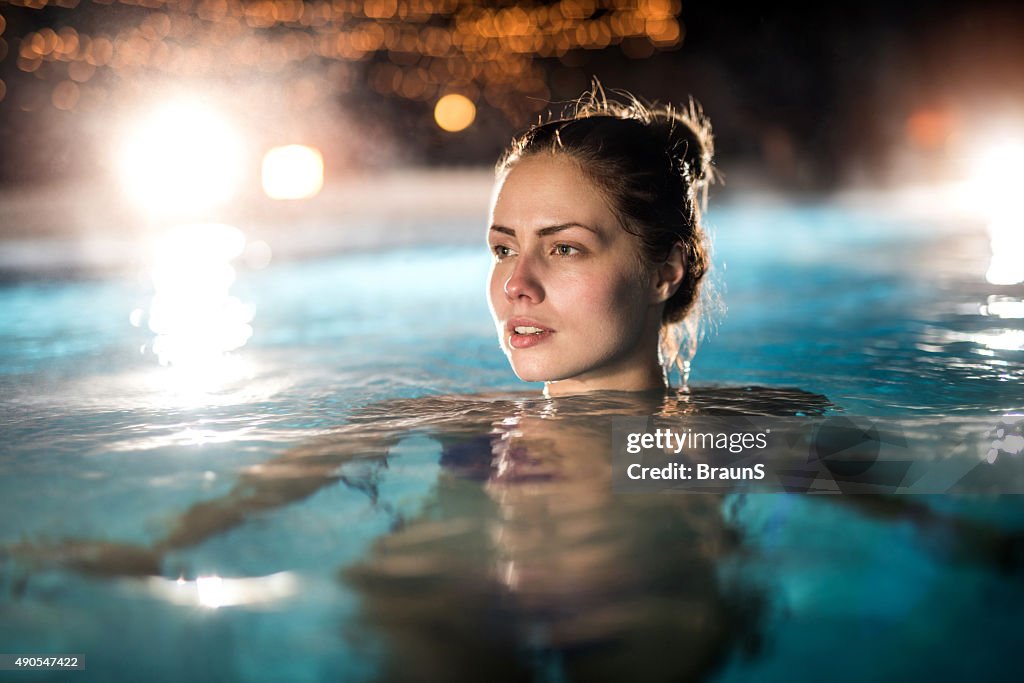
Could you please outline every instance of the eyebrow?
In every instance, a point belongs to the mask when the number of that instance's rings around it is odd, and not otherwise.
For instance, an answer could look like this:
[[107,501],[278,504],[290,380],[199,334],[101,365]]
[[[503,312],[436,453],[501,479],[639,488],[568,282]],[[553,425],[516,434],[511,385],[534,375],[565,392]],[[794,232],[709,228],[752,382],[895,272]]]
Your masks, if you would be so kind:
[[[542,228],[536,231],[537,236],[544,237],[564,231],[571,228],[580,228],[599,235],[598,231],[586,225],[574,222],[570,222]],[[497,225],[492,225],[490,231],[500,233],[515,237],[516,233],[514,229]]]

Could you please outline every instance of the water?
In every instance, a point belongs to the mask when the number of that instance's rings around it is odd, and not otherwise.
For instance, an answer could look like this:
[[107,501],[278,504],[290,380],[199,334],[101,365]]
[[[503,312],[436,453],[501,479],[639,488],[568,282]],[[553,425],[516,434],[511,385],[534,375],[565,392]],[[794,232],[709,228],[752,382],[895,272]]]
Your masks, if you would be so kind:
[[[483,295],[489,256],[481,245],[428,246],[346,254],[241,271],[228,292],[222,282],[196,292],[197,272],[172,292],[197,309],[224,302],[197,336],[187,316],[164,330],[170,339],[191,340],[190,367],[160,367],[146,320],[154,311],[147,287],[125,279],[69,282],[26,279],[0,288],[0,401],[3,407],[0,494],[0,647],[6,653],[84,653],[88,667],[75,680],[207,680],[296,681],[412,679],[590,680],[597,674],[651,680],[698,678],[713,680],[1018,680],[1016,627],[1024,605],[1019,556],[1024,507],[1016,498],[904,497],[890,504],[798,495],[614,496],[608,484],[606,431],[611,413],[644,414],[664,409],[660,398],[543,401],[515,379],[497,347]],[[1020,408],[1024,364],[1021,287],[988,285],[989,241],[983,228],[881,218],[882,212],[828,206],[752,206],[722,208],[712,215],[720,291],[727,308],[694,360],[692,404],[722,408],[746,385],[801,389],[784,402],[755,390],[742,406],[908,418],[910,441],[925,439],[936,424],[960,434],[957,457],[986,457],[992,427]],[[248,324],[253,337],[221,362],[234,330]],[[1001,464],[1021,457],[1011,438],[997,454]],[[229,298],[252,307],[249,321]]]

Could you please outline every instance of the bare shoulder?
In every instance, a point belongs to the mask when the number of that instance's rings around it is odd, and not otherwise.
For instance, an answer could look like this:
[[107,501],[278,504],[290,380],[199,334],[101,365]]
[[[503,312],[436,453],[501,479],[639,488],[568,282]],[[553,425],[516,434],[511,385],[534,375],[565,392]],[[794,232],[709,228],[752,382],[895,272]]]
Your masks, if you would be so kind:
[[389,437],[399,433],[452,427],[458,425],[465,427],[478,423],[500,419],[510,411],[546,401],[540,393],[486,392],[487,393],[436,395],[406,398],[391,398],[373,402],[354,410],[346,416],[341,417],[337,426],[326,431],[323,436],[329,439],[350,439],[356,436],[360,438]]
[[843,411],[840,407],[823,395],[792,387],[748,386],[710,386],[692,387],[685,400],[699,412],[707,414],[731,414],[777,416],[819,416]]
[[353,421],[384,418],[413,418],[418,417],[429,418],[447,414],[451,412],[495,405],[519,404],[535,400],[540,401],[547,400],[538,392],[481,392],[483,393],[436,395],[408,398],[395,398],[374,402],[356,410],[352,416]]

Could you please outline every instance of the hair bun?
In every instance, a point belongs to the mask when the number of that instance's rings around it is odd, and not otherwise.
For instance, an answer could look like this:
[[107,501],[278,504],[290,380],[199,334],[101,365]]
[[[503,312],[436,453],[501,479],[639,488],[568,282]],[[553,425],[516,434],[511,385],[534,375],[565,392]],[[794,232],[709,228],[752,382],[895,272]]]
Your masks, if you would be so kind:
[[699,204],[702,209],[706,208],[708,186],[720,178],[713,164],[714,148],[711,126],[700,105],[691,97],[685,107],[677,107],[670,104],[647,103],[627,92],[614,91],[621,97],[622,101],[610,100],[600,82],[595,78],[589,91],[585,93],[576,101],[574,111],[568,120],[597,116],[608,116],[642,123],[655,136],[672,162],[673,168],[688,188],[694,208]]
[[680,169],[686,176],[694,190],[702,191],[717,178],[713,164],[714,147],[711,126],[698,104],[692,98],[685,109],[678,109],[669,104],[651,107],[651,123],[663,127],[666,137],[666,150],[672,159],[679,164]]

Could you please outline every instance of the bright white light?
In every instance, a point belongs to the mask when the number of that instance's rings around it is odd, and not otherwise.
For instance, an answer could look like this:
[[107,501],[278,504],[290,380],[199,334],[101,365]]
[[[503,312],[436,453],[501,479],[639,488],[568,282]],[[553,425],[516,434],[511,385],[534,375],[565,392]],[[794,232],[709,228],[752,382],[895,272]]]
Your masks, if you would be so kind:
[[1024,135],[1007,134],[982,149],[972,167],[972,177],[969,185],[971,197],[991,220],[988,227],[991,239],[992,259],[985,278],[991,283],[998,285],[1011,285],[1024,281],[1024,260],[1020,256],[1024,251],[1024,166]]
[[152,576],[148,581],[148,588],[152,594],[173,604],[201,606],[213,609],[224,607],[262,607],[274,602],[289,598],[297,594],[299,587],[299,578],[294,574],[287,571],[265,576],[240,578],[224,578],[217,575],[198,576],[193,582],[182,578],[175,580]]
[[268,198],[280,200],[309,198],[316,195],[323,188],[324,172],[324,164],[322,154],[315,148],[299,145],[289,145],[270,149],[263,158],[262,167],[262,186]]
[[199,604],[206,607],[215,609],[220,607],[225,604],[224,585],[223,579],[219,576],[213,575],[214,576],[198,577],[196,581],[197,595]]
[[995,219],[1005,216],[1008,212],[1020,217],[1022,213],[1022,201],[1021,190],[1024,186],[1024,138],[1009,135],[1002,139],[994,141],[981,149],[972,166],[972,181],[975,197],[984,204],[983,208]]
[[252,333],[253,311],[229,292],[236,276],[231,261],[242,253],[245,243],[244,235],[235,227],[222,224],[195,224],[177,226],[154,244],[154,263],[151,274],[156,291],[149,311],[148,326],[156,335],[152,348],[162,364],[186,371],[198,381],[206,383],[225,380],[238,366],[226,354],[246,344]]
[[[991,241],[992,257],[986,278],[991,284],[1002,285],[1012,285],[1024,281],[1024,207],[1019,207],[1016,217],[1008,211],[991,221],[988,227]],[[1018,192],[1024,191],[1024,183],[1018,188]]]
[[1006,319],[1019,318],[1024,319],[1024,301],[1009,298],[995,297],[989,297],[988,302],[983,306],[981,311],[984,315],[1000,317]]
[[142,120],[129,134],[120,151],[120,168],[123,185],[131,197],[148,211],[157,214],[190,214],[202,212],[227,202],[233,196],[240,178],[243,159],[242,144],[237,131],[218,113],[200,103],[183,101],[169,104]]
[[970,335],[969,339],[974,342],[990,349],[996,350],[1015,351],[1024,350],[1024,331],[1020,330],[1004,330],[993,333],[982,333]]

